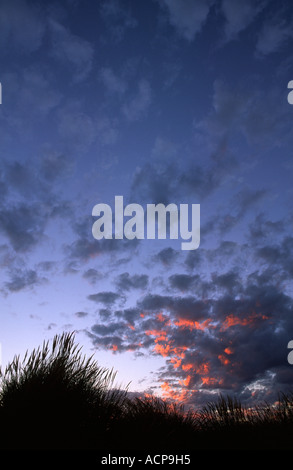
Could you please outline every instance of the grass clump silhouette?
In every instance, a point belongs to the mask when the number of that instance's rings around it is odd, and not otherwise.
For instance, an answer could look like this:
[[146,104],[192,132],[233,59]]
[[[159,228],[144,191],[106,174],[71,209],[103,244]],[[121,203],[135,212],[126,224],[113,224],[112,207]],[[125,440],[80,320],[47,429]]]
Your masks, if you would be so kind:
[[126,394],[112,387],[115,377],[115,372],[99,366],[91,357],[87,359],[81,354],[81,350],[74,342],[73,334],[65,333],[54,338],[50,349],[48,341],[40,348],[33,350],[30,355],[26,354],[22,362],[17,355],[1,375],[0,409],[1,445],[7,448],[84,448],[98,445],[102,447],[107,436],[108,426],[110,419],[117,419],[122,410],[122,404]]
[[0,400],[0,449],[48,449],[137,450],[176,450],[239,449],[293,449],[293,394],[281,394],[276,404],[272,405],[267,403],[246,409],[237,398],[219,396],[216,401],[207,403],[201,410],[185,412],[182,405],[167,402],[154,396],[139,398],[129,398],[127,391],[114,386],[115,374],[112,369],[102,368],[91,357],[87,359],[81,354],[81,349],[74,342],[73,333],[66,333],[55,336],[50,347],[49,342],[44,342],[42,347],[27,353],[22,361],[17,355],[1,375]]

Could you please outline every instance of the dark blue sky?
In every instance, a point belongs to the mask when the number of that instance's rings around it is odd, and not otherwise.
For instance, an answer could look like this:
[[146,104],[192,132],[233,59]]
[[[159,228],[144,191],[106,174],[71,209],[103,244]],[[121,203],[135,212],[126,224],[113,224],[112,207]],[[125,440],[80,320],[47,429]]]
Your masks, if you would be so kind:
[[[3,363],[63,331],[76,331],[76,340],[103,365],[118,369],[117,379],[124,385],[131,381],[130,390],[158,394],[198,406],[219,392],[236,395],[244,401],[275,399],[277,392],[290,390],[293,380],[293,370],[287,360],[287,343],[293,338],[292,283],[293,266],[292,207],[292,180],[293,108],[288,102],[288,82],[293,79],[292,45],[293,11],[291,1],[255,0],[161,0],[56,1],[2,0],[0,6],[0,81],[2,85],[2,103],[0,107],[0,185],[1,341]],[[125,203],[201,204],[201,241],[198,250],[182,251],[181,240],[95,240],[92,235],[92,208],[100,202],[114,207],[114,196],[123,195]]]

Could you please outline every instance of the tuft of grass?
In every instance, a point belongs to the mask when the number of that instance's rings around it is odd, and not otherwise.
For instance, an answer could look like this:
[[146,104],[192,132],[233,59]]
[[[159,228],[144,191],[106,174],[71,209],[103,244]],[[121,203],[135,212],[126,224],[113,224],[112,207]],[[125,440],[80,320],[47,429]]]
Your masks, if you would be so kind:
[[185,413],[183,406],[176,403],[170,403],[164,400],[154,396],[149,397],[137,398],[127,401],[123,417],[116,425],[117,448],[127,448],[127,443],[140,450],[151,449],[174,449],[177,445],[182,446],[182,442],[185,447],[187,442],[193,434],[194,428],[194,412],[189,412]]
[[59,336],[55,335],[51,347],[49,342],[44,342],[41,348],[34,349],[30,355],[27,352],[22,362],[17,355],[1,375],[0,410],[0,419],[1,429],[5,431],[2,441],[8,447],[16,444],[23,448],[61,448],[96,446],[99,439],[101,446],[106,436],[110,420],[119,417],[126,393],[112,387],[116,376],[112,369],[102,368],[91,357],[87,359],[81,354],[81,350],[74,342],[74,333],[65,333]]
[[219,428],[235,426],[242,424],[247,421],[247,410],[243,407],[241,403],[237,398],[228,396],[226,397],[220,395],[217,401],[213,402],[208,402],[203,408],[199,414],[199,419],[201,429]]

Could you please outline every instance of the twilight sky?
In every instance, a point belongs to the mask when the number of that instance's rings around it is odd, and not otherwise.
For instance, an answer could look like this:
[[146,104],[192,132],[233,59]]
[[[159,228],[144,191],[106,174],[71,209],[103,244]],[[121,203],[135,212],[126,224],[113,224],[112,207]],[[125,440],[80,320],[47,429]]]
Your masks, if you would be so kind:
[[[0,0],[0,81],[2,85],[2,103],[0,107],[0,207],[1,319],[0,338],[3,364],[63,331],[76,331],[76,339],[87,355],[92,354],[101,365],[117,369],[117,382],[133,391],[152,393],[198,407],[219,393],[235,395],[245,402],[276,399],[278,391],[289,391],[293,385],[293,366],[287,363],[287,344],[293,337],[293,204],[293,108],[288,101],[288,82],[293,79],[293,6],[290,0],[64,0],[58,1]],[[93,207],[100,202],[114,207],[114,198],[122,195],[126,204],[200,204],[201,216],[200,245],[197,250],[181,251],[181,240],[93,239]]]

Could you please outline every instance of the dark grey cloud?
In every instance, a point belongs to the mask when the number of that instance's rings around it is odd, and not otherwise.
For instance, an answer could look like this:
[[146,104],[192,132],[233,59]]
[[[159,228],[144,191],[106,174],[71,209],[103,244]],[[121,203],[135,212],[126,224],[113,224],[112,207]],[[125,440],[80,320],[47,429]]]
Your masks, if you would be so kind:
[[132,184],[132,199],[138,201],[142,199],[145,201],[157,204],[158,203],[168,204],[169,202],[173,202],[172,200],[177,192],[178,178],[178,170],[174,164],[170,164],[166,166],[163,172],[160,172],[155,166],[150,163],[146,163],[142,168],[137,168],[134,174]]
[[177,274],[172,274],[174,275],[169,276],[168,280],[171,287],[171,288],[176,289],[181,291],[185,291],[189,290],[196,285],[196,281],[199,281],[200,278],[199,275],[178,274]]
[[37,268],[43,271],[48,273],[53,271],[56,267],[57,266],[57,262],[53,261],[42,261],[37,264]]
[[107,239],[97,240],[93,238],[89,238],[91,235],[91,226],[87,235],[87,236],[78,238],[73,242],[69,246],[68,244],[64,246],[64,250],[66,254],[69,259],[78,261],[85,262],[94,257],[105,254],[112,255],[110,254],[115,254],[119,255],[119,253],[125,254],[126,251],[133,250],[138,246],[139,240],[133,239],[135,240],[122,239],[124,240]]
[[171,296],[166,296],[158,294],[147,294],[141,299],[137,302],[138,307],[144,311],[145,310],[156,312],[158,312],[162,310],[166,310],[172,313],[176,317],[183,317],[187,319],[195,321],[204,318],[208,314],[210,307],[205,301],[199,300],[192,296],[179,297]]
[[46,160],[45,156],[43,161],[41,157],[37,164],[32,157],[25,162],[2,160],[1,167],[1,174],[5,183],[5,194],[3,194],[2,204],[0,208],[0,231],[9,241],[13,249],[17,252],[28,252],[44,241],[47,225],[49,221],[57,217],[66,218],[73,216],[72,204],[56,194],[58,193],[57,187],[53,189],[44,178],[44,173],[42,170],[42,163]]
[[[162,204],[175,203],[178,199],[182,204],[188,194],[188,201],[192,197],[195,203],[199,201],[201,203],[225,182],[229,176],[230,172],[235,171],[239,164],[236,159],[230,153],[229,147],[226,141],[226,136],[221,133],[217,139],[213,139],[214,144],[212,150],[209,140],[210,136],[209,133],[208,124],[202,122],[203,132],[207,137],[207,141],[203,150],[201,149],[200,154],[179,162],[177,153],[187,151],[183,148],[170,154],[170,158],[162,164],[159,158],[154,158],[141,167],[137,167],[133,175],[131,189],[131,198],[154,203],[164,203]],[[203,154],[206,154],[205,164],[201,162]],[[201,127],[201,123],[196,126]],[[194,133],[197,134],[196,128]]]
[[242,292],[242,280],[240,277],[238,272],[234,271],[230,271],[222,274],[218,274],[218,273],[212,275],[212,277],[213,287],[221,289],[228,292],[230,295],[233,294],[237,296],[238,295],[239,296]]
[[121,299],[121,295],[117,293],[109,291],[103,291],[105,292],[101,292],[94,294],[88,295],[88,299],[95,302],[104,304],[104,305],[109,307],[113,305],[118,299]]
[[94,284],[101,280],[104,276],[104,274],[94,268],[88,268],[83,274],[83,278],[87,279],[91,284]]
[[74,314],[74,315],[79,318],[84,318],[88,316],[88,312],[80,311],[79,311]]
[[11,292],[18,292],[24,289],[28,288],[32,288],[41,284],[47,281],[47,279],[43,277],[40,277],[36,270],[30,269],[13,269],[10,275],[10,280],[5,283],[5,287]]
[[173,264],[178,257],[179,255],[178,251],[177,251],[170,247],[160,250],[154,257],[155,261],[159,261],[160,262],[165,266],[169,266]]
[[[118,266],[121,261],[121,263],[130,261],[124,256],[128,253],[133,254],[139,246],[139,239],[129,240],[125,238],[121,240],[109,239],[95,240],[92,234],[92,226],[94,222],[94,218],[91,215],[90,211],[87,217],[83,214],[80,218],[75,214],[73,219],[72,228],[76,238],[72,243],[64,245],[64,252],[67,260],[71,261],[84,263],[91,259],[101,255],[116,255],[115,262]],[[124,255],[122,260],[117,259],[120,253]]]
[[5,169],[5,179],[10,186],[14,190],[26,197],[32,197],[36,193],[39,195],[42,191],[42,187],[41,182],[37,176],[34,168],[16,161],[12,162],[13,163],[8,162]]
[[249,238],[253,244],[262,244],[267,241],[275,240],[281,235],[282,237],[285,227],[285,220],[280,220],[274,221],[268,220],[264,213],[259,213],[249,225]]
[[120,335],[122,336],[124,332],[125,328],[125,323],[123,322],[114,322],[112,323],[107,325],[103,324],[94,324],[91,329],[92,332],[100,336],[108,336],[113,334]]
[[9,240],[14,250],[18,252],[24,252],[31,249],[43,239],[44,230],[47,219],[46,214],[44,214],[39,204],[28,205],[23,203],[13,205],[0,209],[0,230]]
[[61,177],[63,178],[72,173],[73,169],[73,163],[68,157],[63,154],[53,152],[49,152],[43,157],[41,161],[41,167],[40,172],[43,178],[48,182],[53,183],[57,179]]
[[131,275],[127,272],[125,272],[117,276],[117,277],[115,282],[119,290],[124,291],[128,291],[131,289],[145,289],[148,285],[148,275],[144,274],[137,274]]
[[109,320],[109,319],[112,315],[113,311],[108,308],[102,308],[100,309],[99,310],[99,316],[102,321]]
[[158,168],[156,164],[147,163],[144,167],[137,169],[133,177],[132,186],[132,195],[133,199],[142,199],[147,202],[168,204],[173,203],[184,194],[197,197],[201,200],[213,192],[219,185],[223,177],[223,172],[219,171],[215,171],[214,165],[207,169],[203,169],[199,164],[192,164],[186,168],[178,168],[177,165],[171,162],[165,166],[163,172]]
[[285,236],[280,243],[276,244],[276,243],[268,245],[267,244],[257,248],[255,254],[257,258],[264,261],[267,265],[271,266],[275,266],[278,270],[279,274],[282,275],[283,279],[287,279],[291,277],[293,273],[292,265],[293,257],[293,238],[290,236]]
[[135,322],[141,318],[140,315],[140,310],[136,307],[134,308],[126,308],[122,310],[116,310],[115,313],[115,317],[119,318],[123,318],[127,323],[128,324],[134,325]]

